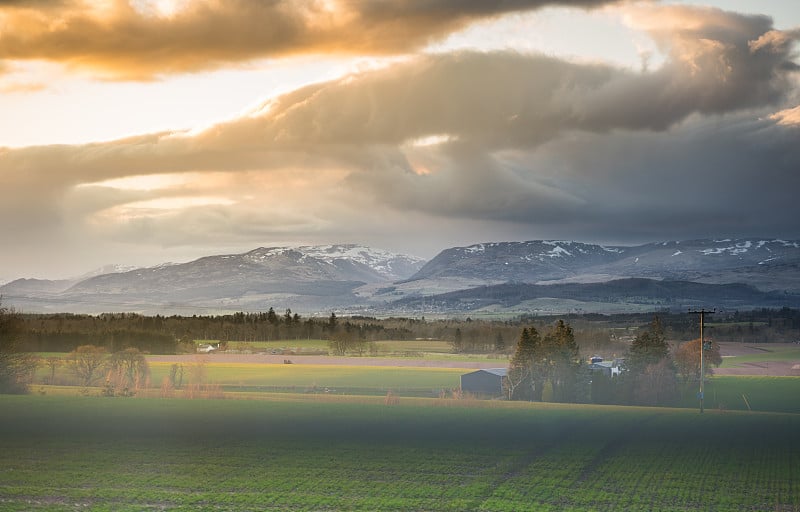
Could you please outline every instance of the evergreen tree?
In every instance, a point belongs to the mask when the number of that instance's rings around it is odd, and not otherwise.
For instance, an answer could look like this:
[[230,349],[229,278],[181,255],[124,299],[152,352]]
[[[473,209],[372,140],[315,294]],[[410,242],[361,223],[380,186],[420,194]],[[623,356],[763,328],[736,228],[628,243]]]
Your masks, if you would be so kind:
[[545,336],[544,345],[546,353],[545,358],[549,372],[548,376],[553,390],[553,400],[559,402],[571,402],[575,400],[575,391],[576,377],[579,367],[578,347],[575,341],[573,329],[562,320],[559,320],[553,329]]
[[510,362],[506,383],[507,397],[512,400],[532,400],[541,399],[541,376],[536,374],[536,359],[540,356],[541,342],[540,335],[534,327],[523,328],[514,353]]
[[659,317],[655,316],[646,330],[635,338],[627,355],[625,361],[625,368],[634,375],[642,374],[649,365],[657,364],[664,359],[669,357],[669,345],[666,340],[662,323]]
[[677,372],[670,353],[670,348],[665,336],[663,326],[657,315],[645,331],[638,335],[633,342],[626,356],[622,378],[623,382],[623,400],[645,405],[662,405],[670,403],[677,397]]

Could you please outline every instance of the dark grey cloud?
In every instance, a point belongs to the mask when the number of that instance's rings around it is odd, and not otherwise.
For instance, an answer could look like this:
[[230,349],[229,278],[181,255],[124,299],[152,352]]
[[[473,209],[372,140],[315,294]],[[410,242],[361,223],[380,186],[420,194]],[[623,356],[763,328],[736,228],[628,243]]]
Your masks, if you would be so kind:
[[685,123],[678,129],[665,132],[627,132],[608,134],[580,132],[544,145],[533,154],[517,155],[514,162],[535,172],[545,169],[555,169],[560,188],[584,199],[584,204],[553,203],[549,206],[558,212],[555,219],[540,216],[534,209],[517,211],[519,223],[538,222],[550,233],[561,233],[565,237],[590,235],[594,240],[635,241],[742,235],[800,237],[800,226],[796,223],[800,210],[794,191],[800,184],[800,151],[797,146],[800,127],[781,126],[769,119],[758,119],[754,112],[747,111],[711,119],[696,118]]
[[[653,32],[668,59],[660,68],[641,74],[603,64],[573,63],[545,56],[498,52],[422,56],[387,68],[299,89],[268,102],[246,116],[194,133],[162,133],[97,144],[0,150],[0,236],[7,240],[45,239],[50,232],[68,233],[85,246],[100,239],[151,247],[257,244],[267,241],[368,241],[406,235],[426,246],[511,237],[545,237],[617,242],[741,234],[800,238],[800,203],[793,197],[800,184],[800,118],[793,46],[797,33],[775,31],[766,18],[705,9],[650,7],[639,15],[673,19]],[[142,191],[113,187],[106,180],[135,175],[193,173],[193,182]],[[183,206],[169,208],[151,201],[173,201]]]

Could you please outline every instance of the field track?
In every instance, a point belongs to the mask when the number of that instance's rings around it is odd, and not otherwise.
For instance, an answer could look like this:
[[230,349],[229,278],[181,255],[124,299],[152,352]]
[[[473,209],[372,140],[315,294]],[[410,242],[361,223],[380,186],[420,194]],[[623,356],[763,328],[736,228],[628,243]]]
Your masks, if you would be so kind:
[[[225,364],[284,364],[287,360],[294,364],[354,366],[377,366],[400,367],[481,369],[507,367],[508,363],[507,359],[488,359],[484,361],[463,361],[429,358],[425,359],[392,357],[342,357],[319,355],[277,355],[264,353],[244,354],[210,353],[206,354],[172,355],[149,356],[148,361],[162,363],[194,363],[200,361]],[[800,358],[786,360],[776,359],[742,363],[734,367],[715,368],[713,374],[735,376],[740,375],[763,376],[800,376]],[[720,342],[722,357],[732,357],[762,354],[772,349],[782,350],[796,348],[794,344],[770,344],[761,346],[748,344]]]
[[723,367],[714,369],[714,375],[739,376],[800,376],[800,356],[796,359],[784,359],[778,356],[783,351],[797,349],[797,344],[763,344],[759,345],[730,342],[720,342],[721,354],[723,358],[770,354],[777,354],[773,361],[768,355],[761,361],[740,363],[734,367]]

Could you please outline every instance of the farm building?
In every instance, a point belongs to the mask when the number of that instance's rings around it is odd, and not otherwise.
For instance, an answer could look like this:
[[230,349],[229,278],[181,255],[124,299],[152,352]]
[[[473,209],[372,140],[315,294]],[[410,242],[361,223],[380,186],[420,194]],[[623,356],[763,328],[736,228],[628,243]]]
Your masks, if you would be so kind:
[[199,353],[210,353],[214,351],[219,349],[219,344],[214,345],[206,343],[205,343],[198,345],[196,351]]
[[621,369],[620,364],[623,360],[616,358],[612,361],[604,361],[602,357],[593,356],[589,365],[589,369],[593,371],[597,371],[605,373],[609,377],[615,377],[620,374]]
[[503,395],[503,381],[507,374],[507,368],[495,368],[491,369],[481,369],[461,376],[460,381],[462,392],[478,395],[495,396],[499,396]]

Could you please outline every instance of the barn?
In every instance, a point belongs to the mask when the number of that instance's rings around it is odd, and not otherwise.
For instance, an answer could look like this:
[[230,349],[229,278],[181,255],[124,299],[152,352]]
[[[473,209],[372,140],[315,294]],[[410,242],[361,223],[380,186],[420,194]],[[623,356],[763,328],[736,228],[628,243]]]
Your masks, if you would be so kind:
[[503,381],[507,374],[507,368],[494,368],[490,369],[481,369],[461,376],[460,380],[462,392],[477,395],[496,397],[504,395],[503,388]]

